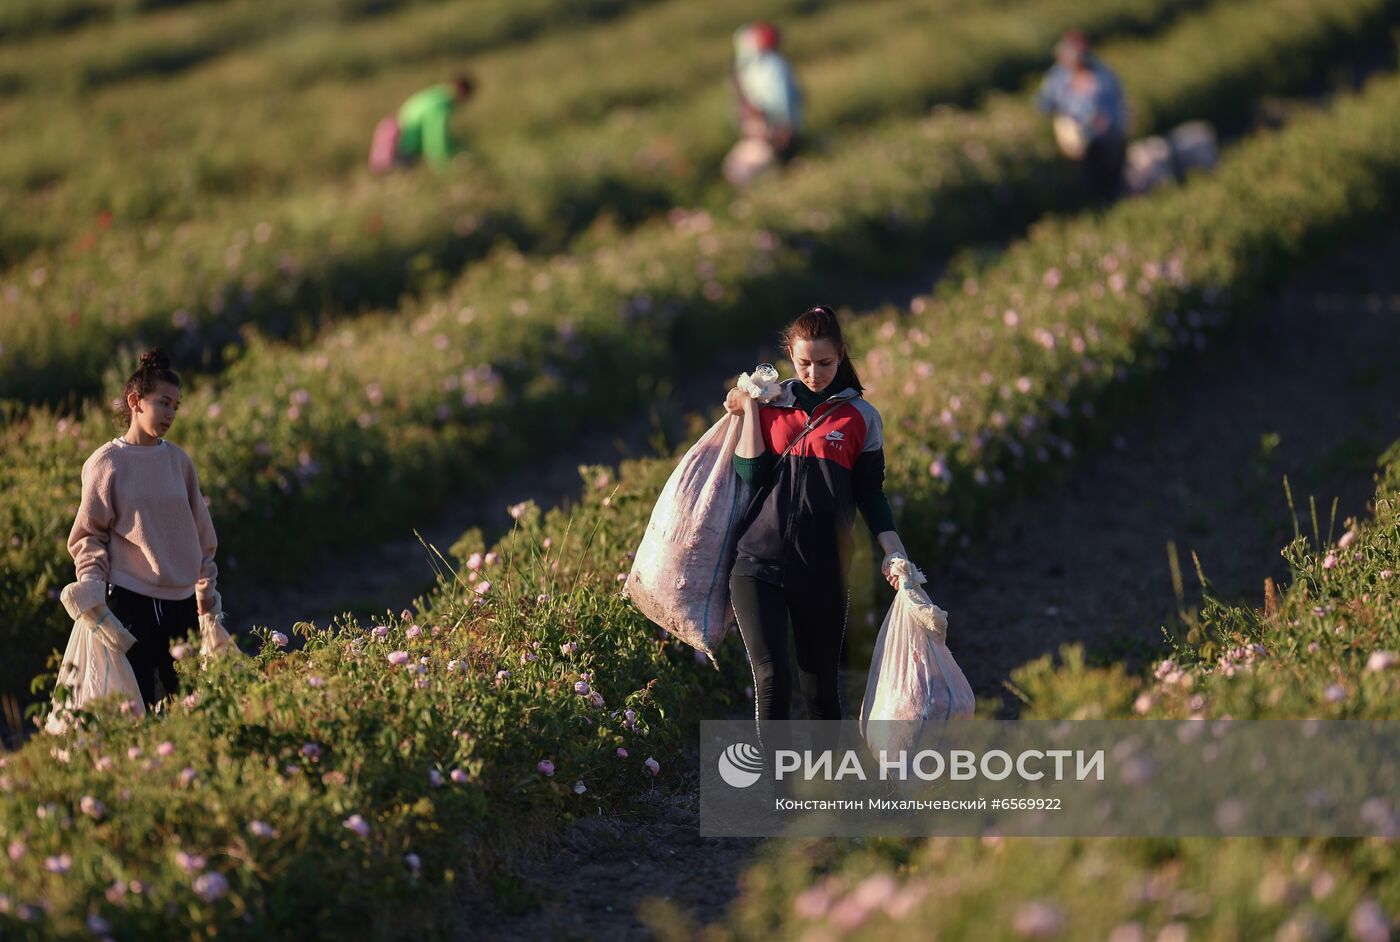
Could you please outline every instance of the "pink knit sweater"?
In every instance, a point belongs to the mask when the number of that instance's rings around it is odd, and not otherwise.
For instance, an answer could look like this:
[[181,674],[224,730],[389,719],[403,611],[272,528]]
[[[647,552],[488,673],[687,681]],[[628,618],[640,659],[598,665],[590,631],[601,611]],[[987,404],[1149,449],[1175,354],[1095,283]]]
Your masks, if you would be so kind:
[[82,501],[69,537],[68,548],[74,558],[77,580],[101,580],[153,598],[178,601],[196,593],[202,608],[216,599],[215,531],[200,489],[194,463],[182,449],[164,440],[153,446],[134,445],[118,438],[97,448],[82,467]]

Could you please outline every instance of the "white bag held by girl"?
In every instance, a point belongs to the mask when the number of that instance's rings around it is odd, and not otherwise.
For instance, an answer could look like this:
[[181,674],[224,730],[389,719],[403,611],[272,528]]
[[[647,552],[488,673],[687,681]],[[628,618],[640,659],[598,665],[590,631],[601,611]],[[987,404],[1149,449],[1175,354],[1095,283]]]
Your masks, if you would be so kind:
[[[737,527],[753,491],[737,474],[732,466],[744,417],[730,414],[714,425],[688,450],[668,480],[654,508],[625,586],[626,594],[643,615],[711,658],[711,663],[732,619],[728,583],[737,545]],[[740,377],[739,387],[761,402],[769,402],[779,394],[776,369],[766,364]]]
[[242,654],[240,650],[232,641],[231,637],[223,625],[224,612],[217,610],[199,616],[200,654],[202,663],[215,654]]
[[891,569],[899,576],[900,588],[877,637],[860,719],[861,732],[874,755],[916,750],[929,724],[937,724],[938,732],[950,719],[971,717],[976,703],[971,687],[946,646],[947,613],[932,603],[920,585],[928,580],[909,560],[898,555],[891,563]]
[[62,734],[68,727],[68,718],[71,711],[86,709],[92,702],[114,695],[132,704],[131,711],[137,716],[145,713],[144,702],[134,673],[126,657],[126,652],[137,641],[106,606],[106,585],[102,582],[90,580],[68,584],[59,595],[74,623],[59,671],[55,694],[65,687],[69,691],[66,703],[55,706],[45,723],[45,730],[52,734]]

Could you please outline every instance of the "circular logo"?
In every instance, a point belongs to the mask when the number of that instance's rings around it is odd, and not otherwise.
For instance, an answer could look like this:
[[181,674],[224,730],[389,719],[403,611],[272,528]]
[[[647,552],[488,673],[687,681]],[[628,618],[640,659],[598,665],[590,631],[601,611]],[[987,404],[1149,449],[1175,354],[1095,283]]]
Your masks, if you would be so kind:
[[738,788],[746,788],[758,781],[761,776],[763,765],[761,751],[755,746],[748,743],[738,743],[730,746],[722,753],[718,761],[718,769],[722,779],[730,786]]

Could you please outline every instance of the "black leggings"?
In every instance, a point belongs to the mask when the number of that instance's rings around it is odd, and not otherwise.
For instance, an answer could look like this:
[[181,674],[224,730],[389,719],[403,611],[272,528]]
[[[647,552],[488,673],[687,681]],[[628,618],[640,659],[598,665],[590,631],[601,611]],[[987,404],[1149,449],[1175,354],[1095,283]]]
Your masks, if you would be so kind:
[[744,575],[730,575],[731,599],[753,673],[756,721],[789,719],[792,685],[788,654],[788,617],[790,612],[794,630],[798,678],[811,720],[841,720],[840,671],[850,595],[839,578],[788,578],[786,586],[779,586]]
[[136,638],[136,643],[127,651],[127,658],[134,672],[143,698],[149,707],[157,703],[155,681],[158,673],[166,697],[177,692],[178,680],[169,648],[177,641],[183,641],[188,633],[198,631],[198,613],[195,595],[182,600],[164,600],[154,599],[115,585],[108,585],[107,605],[114,615]]

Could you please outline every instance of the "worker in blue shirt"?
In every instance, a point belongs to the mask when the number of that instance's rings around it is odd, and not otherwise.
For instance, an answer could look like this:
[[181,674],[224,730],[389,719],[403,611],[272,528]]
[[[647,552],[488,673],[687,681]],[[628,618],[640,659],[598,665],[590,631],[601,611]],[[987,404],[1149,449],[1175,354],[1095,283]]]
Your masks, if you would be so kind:
[[1071,31],[1065,34],[1056,46],[1056,64],[1045,77],[1036,101],[1041,110],[1053,115],[1056,138],[1063,155],[1082,164],[1089,189],[1100,198],[1112,198],[1120,191],[1126,148],[1127,116],[1126,104],[1118,77],[1091,52],[1089,43],[1082,33]]

